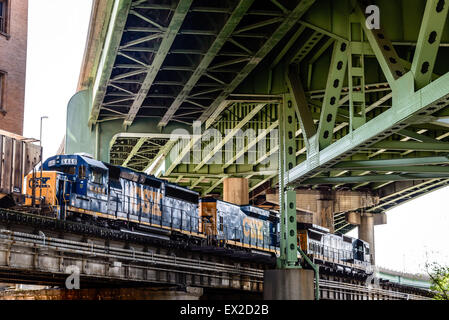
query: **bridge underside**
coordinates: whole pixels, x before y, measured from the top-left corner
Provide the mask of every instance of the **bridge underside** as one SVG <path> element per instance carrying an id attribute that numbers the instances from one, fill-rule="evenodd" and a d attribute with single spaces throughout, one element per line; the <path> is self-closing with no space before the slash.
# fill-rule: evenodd
<path id="1" fill-rule="evenodd" d="M 449 1 L 429 0 L 365 1 L 297 0 L 242 0 L 212 1 L 190 0 L 166 1 L 117 0 L 113 2 L 97 1 L 92 18 L 90 35 L 79 89 L 88 92 L 89 99 L 72 101 L 72 110 L 87 110 L 84 126 L 90 128 L 90 149 L 98 158 L 154 174 L 199 191 L 202 195 L 221 194 L 225 177 L 243 177 L 249 179 L 250 199 L 259 205 L 268 204 L 266 194 L 273 193 L 279 182 L 279 171 L 285 172 L 282 183 L 297 190 L 348 191 L 365 192 L 379 197 L 379 201 L 362 210 L 371 213 L 379 213 L 449 184 L 449 120 L 449 64 L 446 57 L 449 53 L 449 37 L 447 19 Z M 354 227 L 347 222 L 344 211 L 334 214 L 335 231 L 346 232 Z M 196 133 L 191 139 L 170 139 L 168 135 L 175 128 L 182 128 L 183 134 Z M 365 20 L 375 25 L 378 12 L 381 28 L 369 29 Z M 73 124 L 67 131 L 88 131 L 82 126 Z M 372 4 L 378 6 L 380 12 L 369 10 L 365 16 L 365 7 Z M 294 109 L 293 116 L 283 118 L 291 105 Z M 73 142 L 66 145 L 66 151 L 75 150 Z M 279 166 L 279 149 L 283 160 Z"/>

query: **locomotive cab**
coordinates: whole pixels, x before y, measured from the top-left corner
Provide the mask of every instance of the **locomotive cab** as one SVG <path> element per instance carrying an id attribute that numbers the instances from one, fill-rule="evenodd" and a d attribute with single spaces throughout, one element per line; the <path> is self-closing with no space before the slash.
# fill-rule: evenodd
<path id="1" fill-rule="evenodd" d="M 42 178 L 40 178 L 40 173 L 35 174 L 38 178 L 29 175 L 26 179 L 28 180 L 26 193 L 30 196 L 26 204 L 31 204 L 32 194 L 37 195 L 42 194 L 48 204 L 58 211 L 58 216 L 65 218 L 67 210 L 73 207 L 80 208 L 84 210 L 103 212 L 107 210 L 108 191 L 106 187 L 108 180 L 108 168 L 101 162 L 85 156 L 77 155 L 59 155 L 48 158 L 43 164 L 42 169 Z"/>

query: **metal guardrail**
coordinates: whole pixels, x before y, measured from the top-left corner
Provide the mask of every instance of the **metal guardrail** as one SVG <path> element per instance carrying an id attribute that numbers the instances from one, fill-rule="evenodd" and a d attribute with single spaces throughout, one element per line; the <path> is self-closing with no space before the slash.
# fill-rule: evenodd
<path id="1" fill-rule="evenodd" d="M 41 235 L 37 235 L 7 230 L 0 230 L 0 242 L 9 246 L 18 246 L 43 249 L 48 251 L 53 250 L 60 253 L 86 256 L 91 258 L 114 260 L 118 262 L 125 262 L 137 267 L 145 267 L 145 265 L 170 267 L 170 271 L 176 272 L 176 269 L 192 270 L 201 271 L 209 276 L 213 273 L 224 273 L 250 277 L 258 279 L 263 279 L 264 273 L 262 269 L 251 268 L 228 264 L 180 257 L 173 255 L 158 254 L 153 252 L 143 252 L 132 249 L 125 249 L 94 244 L 93 242 L 83 242 L 47 237 Z M 70 256 L 63 256 L 66 258 L 73 258 Z M 45 256 L 49 256 L 48 252 Z"/>
<path id="2" fill-rule="evenodd" d="M 370 286 L 365 286 L 329 280 L 320 279 L 319 283 L 320 287 L 320 290 L 330 292 L 337 294 L 345 294 L 357 296 L 361 296 L 364 298 L 361 300 L 432 300 L 432 298 L 413 294 L 406 293 L 383 289 L 378 287 Z"/>

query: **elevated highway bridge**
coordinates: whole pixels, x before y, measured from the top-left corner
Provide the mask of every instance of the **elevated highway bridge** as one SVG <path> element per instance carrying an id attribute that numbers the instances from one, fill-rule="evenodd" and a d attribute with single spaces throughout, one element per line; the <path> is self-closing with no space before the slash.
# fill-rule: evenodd
<path id="1" fill-rule="evenodd" d="M 447 61 L 449 38 L 447 20 L 448 0 L 338 0 L 234 0 L 220 1 L 184 0 L 95 0 L 93 8 L 87 44 L 77 92 L 69 102 L 65 146 L 65 153 L 88 152 L 98 159 L 153 174 L 199 191 L 203 196 L 212 195 L 228 199 L 225 186 L 229 178 L 237 178 L 239 186 L 247 184 L 249 200 L 255 205 L 278 208 L 280 202 L 285 240 L 280 251 L 284 266 L 293 265 L 296 259 L 296 219 L 322 225 L 335 232 L 346 233 L 359 224 L 359 237 L 370 242 L 374 252 L 374 225 L 386 223 L 385 211 L 434 190 L 447 186 L 449 182 L 448 156 L 449 146 L 449 65 Z"/>

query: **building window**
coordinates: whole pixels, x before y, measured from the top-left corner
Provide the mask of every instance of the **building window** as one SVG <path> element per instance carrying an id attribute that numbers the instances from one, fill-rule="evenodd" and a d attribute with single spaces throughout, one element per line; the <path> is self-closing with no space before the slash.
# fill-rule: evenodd
<path id="1" fill-rule="evenodd" d="M 0 32 L 5 34 L 7 33 L 8 7 L 8 1 L 6 0 L 0 0 Z"/>
<path id="2" fill-rule="evenodd" d="M 5 101 L 6 95 L 5 97 L 6 78 L 6 73 L 1 71 L 0 72 L 0 114 L 5 114 L 6 112 Z"/>

